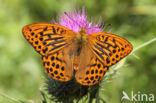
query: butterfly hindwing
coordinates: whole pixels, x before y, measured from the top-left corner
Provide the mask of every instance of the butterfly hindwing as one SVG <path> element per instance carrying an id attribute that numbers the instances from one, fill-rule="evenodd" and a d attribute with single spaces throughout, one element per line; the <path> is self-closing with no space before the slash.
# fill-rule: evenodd
<path id="1" fill-rule="evenodd" d="M 73 70 L 72 57 L 71 57 L 67 54 L 69 54 L 69 49 L 70 51 L 69 47 L 68 49 L 61 50 L 55 53 L 48 56 L 42 56 L 42 59 L 43 65 L 45 69 L 49 76 L 56 80 L 61 81 L 63 82 L 68 81 L 72 78 L 73 72 Z"/>
<path id="2" fill-rule="evenodd" d="M 65 27 L 58 25 L 46 23 L 35 23 L 37 24 L 33 24 L 25 26 L 22 31 L 24 36 L 35 49 L 35 50 L 40 53 L 38 54 L 45 55 L 52 54 L 62 49 L 71 44 L 72 40 L 75 35 L 75 33 L 71 30 Z"/>
<path id="3" fill-rule="evenodd" d="M 82 49 L 81 47 L 81 52 L 79 56 L 74 58 L 74 61 L 77 57 L 79 61 L 75 62 L 78 65 L 74 65 L 74 68 L 76 68 L 77 66 L 78 70 L 76 70 L 75 75 L 75 77 L 77 81 L 78 82 L 83 85 L 84 85 L 88 86 L 93 85 L 99 82 L 107 71 L 108 67 L 104 66 L 104 64 L 102 64 L 90 49 L 88 46 L 88 45 L 87 41 L 85 44 L 84 42 Z"/>
<path id="4" fill-rule="evenodd" d="M 93 85 L 99 82 L 103 77 L 106 72 L 107 72 L 108 68 L 108 67 L 103 65 L 97 58 L 97 57 L 93 55 L 90 59 L 90 61 L 88 65 L 84 68 L 80 69 L 82 70 L 77 71 L 75 76 L 77 81 L 78 82 L 83 85 L 84 85 L 88 86 Z"/>
<path id="5" fill-rule="evenodd" d="M 88 35 L 88 44 L 91 49 L 98 59 L 106 66 L 110 66 L 116 63 L 126 56 L 131 52 L 133 48 L 131 44 L 125 39 L 119 36 L 113 34 L 105 33 L 95 33 Z"/>

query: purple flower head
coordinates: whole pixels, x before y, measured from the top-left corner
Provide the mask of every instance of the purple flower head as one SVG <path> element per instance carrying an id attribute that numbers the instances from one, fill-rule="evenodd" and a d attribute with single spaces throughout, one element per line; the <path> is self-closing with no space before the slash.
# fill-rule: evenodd
<path id="1" fill-rule="evenodd" d="M 60 25 L 61 25 L 70 29 L 77 33 L 78 33 L 81 28 L 84 27 L 86 29 L 86 33 L 89 34 L 98 32 L 102 32 L 104 29 L 105 28 L 100 28 L 101 24 L 101 18 L 98 23 L 97 25 L 92 19 L 90 22 L 87 20 L 87 16 L 85 10 L 85 8 L 83 8 L 82 11 L 82 13 L 80 9 L 78 11 L 74 10 L 74 12 L 72 12 L 66 13 L 65 11 L 64 15 L 60 15 L 58 18 L 58 24 L 53 18 L 53 23 Z"/>

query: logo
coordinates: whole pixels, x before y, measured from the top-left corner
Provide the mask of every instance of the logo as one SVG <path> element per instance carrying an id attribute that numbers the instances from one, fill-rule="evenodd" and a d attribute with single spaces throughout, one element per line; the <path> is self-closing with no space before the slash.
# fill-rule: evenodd
<path id="1" fill-rule="evenodd" d="M 131 93 L 130 97 L 124 90 L 122 93 L 123 95 L 121 99 L 122 102 L 124 99 L 130 101 L 154 101 L 154 94 L 146 94 L 142 93 L 139 91 L 136 93 L 135 94 L 132 90 Z"/>

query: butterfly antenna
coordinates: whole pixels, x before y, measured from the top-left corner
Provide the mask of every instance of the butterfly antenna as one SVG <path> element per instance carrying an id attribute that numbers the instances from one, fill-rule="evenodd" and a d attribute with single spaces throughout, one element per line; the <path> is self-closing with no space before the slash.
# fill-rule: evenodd
<path id="1" fill-rule="evenodd" d="M 105 24 L 103 27 L 103 29 L 106 29 L 108 27 L 112 27 L 112 24 Z"/>
<path id="2" fill-rule="evenodd" d="M 105 30 L 107 27 L 108 28 L 108 29 L 107 29 L 107 33 L 110 33 L 112 29 L 112 24 L 108 24 L 104 25 L 103 29 Z M 109 28 L 108 27 L 111 27 Z"/>
<path id="3" fill-rule="evenodd" d="M 64 12 L 65 15 L 71 20 L 75 23 L 81 28 L 81 26 L 74 20 L 69 16 L 67 12 Z"/>

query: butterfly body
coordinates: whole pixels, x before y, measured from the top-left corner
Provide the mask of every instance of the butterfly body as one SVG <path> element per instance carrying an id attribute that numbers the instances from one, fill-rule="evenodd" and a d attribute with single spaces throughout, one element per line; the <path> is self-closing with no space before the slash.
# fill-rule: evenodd
<path id="1" fill-rule="evenodd" d="M 42 23 L 35 23 L 37 24 L 32 24 L 24 27 L 22 31 L 24 36 L 34 48 L 42 57 L 42 59 L 43 65 L 45 69 L 49 76 L 56 80 L 64 82 L 71 80 L 72 77 L 75 76 L 76 81 L 83 85 L 90 86 L 88 85 L 93 85 L 99 82 L 107 71 L 110 66 L 116 63 L 126 56 L 131 52 L 133 48 L 132 46 L 128 41 L 121 37 L 113 34 L 99 32 L 101 33 L 86 34 L 86 31 L 84 27 L 81 28 L 77 34 L 73 31 L 65 27 L 58 25 L 54 24 Z"/>
<path id="2" fill-rule="evenodd" d="M 78 43 L 82 43 L 82 42 L 86 41 L 86 37 L 87 37 L 86 31 L 84 27 L 82 27 L 76 35 L 76 40 L 77 38 Z"/>
<path id="3" fill-rule="evenodd" d="M 79 32 L 75 34 L 75 36 L 72 41 L 72 45 L 70 51 L 68 55 L 70 55 L 73 59 L 73 67 L 74 71 L 78 71 L 81 64 L 82 58 L 84 58 L 82 54 L 85 53 L 83 52 L 89 49 L 86 49 L 87 45 L 87 36 L 86 31 L 84 27 L 82 27 L 79 31 Z"/>

